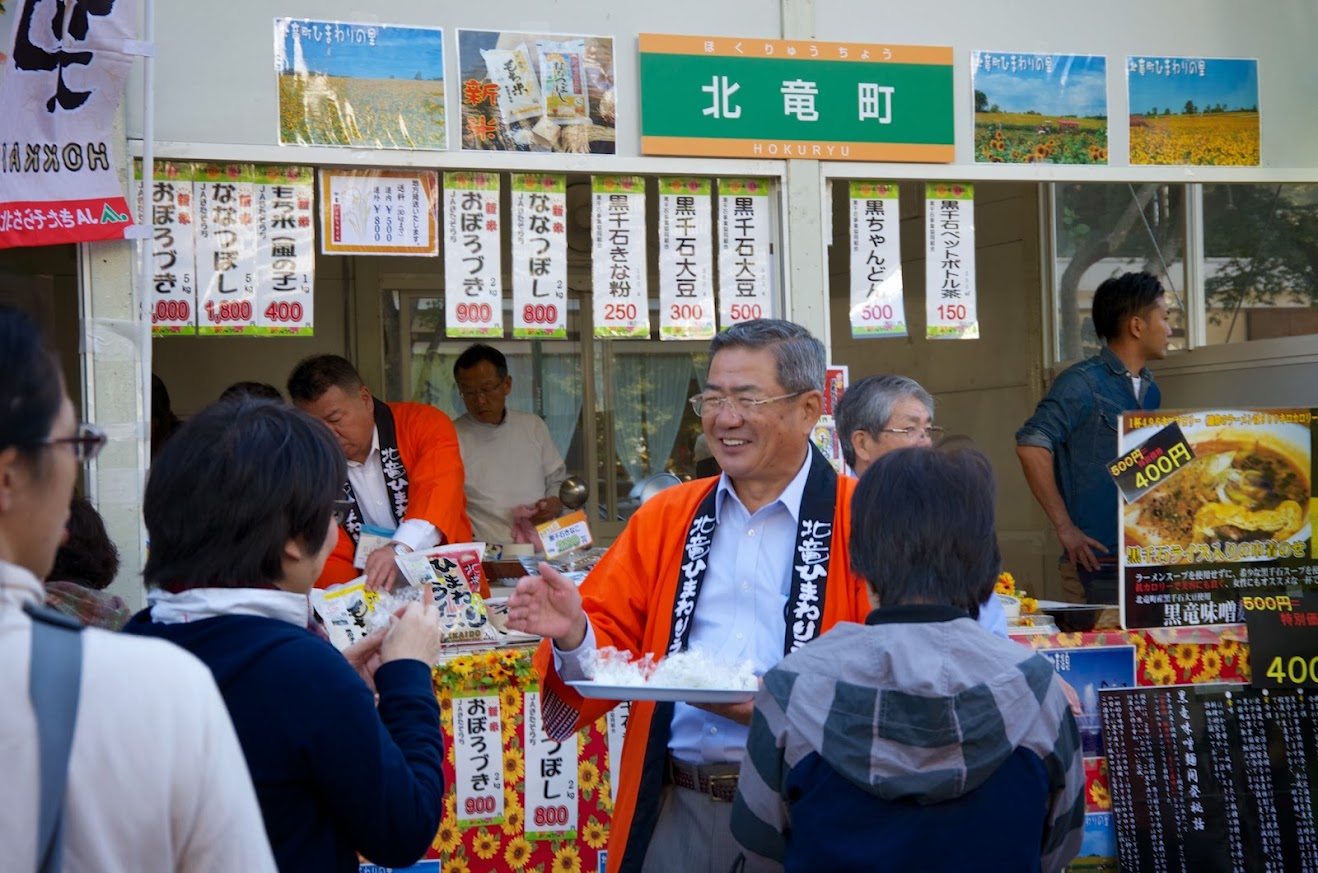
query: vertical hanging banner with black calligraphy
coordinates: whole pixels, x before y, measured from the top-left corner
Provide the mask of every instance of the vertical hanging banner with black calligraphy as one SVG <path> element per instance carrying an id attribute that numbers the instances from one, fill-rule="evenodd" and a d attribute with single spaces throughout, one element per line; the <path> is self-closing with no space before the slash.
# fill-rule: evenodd
<path id="1" fill-rule="evenodd" d="M 980 337 L 975 280 L 974 207 L 973 185 L 962 183 L 939 182 L 926 184 L 926 214 L 927 226 L 926 273 L 927 339 L 976 339 Z"/>
<path id="2" fill-rule="evenodd" d="M 444 173 L 445 231 L 445 323 L 447 337 L 499 338 L 503 335 L 502 280 L 498 173 Z"/>
<path id="3" fill-rule="evenodd" d="M 200 335 L 254 334 L 256 323 L 256 236 L 254 220 L 255 171 L 251 164 L 198 164 L 193 187 L 196 206 L 196 225 L 195 236 Z"/>
<path id="4" fill-rule="evenodd" d="M 707 178 L 659 177 L 660 200 L 659 208 L 660 340 L 707 339 L 715 334 L 713 273 L 711 255 L 712 231 L 710 209 L 711 181 Z"/>
<path id="5" fill-rule="evenodd" d="M 636 176 L 595 176 L 592 180 L 593 197 L 592 212 L 593 240 L 592 268 L 595 333 L 596 337 L 649 339 L 650 333 L 646 244 L 645 195 L 644 177 Z"/>
<path id="6" fill-rule="evenodd" d="M 197 331 L 197 298 L 194 232 L 195 216 L 193 189 L 194 165 L 188 162 L 156 162 L 145 214 L 152 225 L 150 298 L 149 309 L 153 336 L 195 335 Z M 141 161 L 135 161 L 134 166 L 139 210 L 143 199 Z"/>
<path id="7" fill-rule="evenodd" d="M 895 182 L 852 181 L 849 186 L 851 242 L 850 320 L 853 338 L 904 337 L 908 335 L 904 301 L 900 243 L 899 185 Z"/>
<path id="8" fill-rule="evenodd" d="M 112 145 L 113 126 L 132 59 L 128 51 L 135 45 L 138 13 L 136 0 L 65 3 L 18 0 L 13 11 L 12 51 L 0 73 L 0 246 L 1 248 L 124 239 L 125 229 L 133 223 L 120 181 Z"/>
<path id="9" fill-rule="evenodd" d="M 314 184 L 312 168 L 299 166 L 260 166 L 255 169 L 255 214 L 257 253 L 257 334 L 269 336 L 312 336 L 314 321 L 314 221 L 312 210 Z"/>
<path id="10" fill-rule="evenodd" d="M 513 275 L 513 334 L 515 338 L 562 339 L 567 337 L 566 177 L 561 174 L 512 174 L 514 236 L 512 241 Z"/>
<path id="11" fill-rule="evenodd" d="M 723 329 L 740 322 L 754 319 L 775 317 L 773 270 L 771 254 L 771 240 L 769 184 L 764 179 L 718 179 L 719 240 L 719 325 Z"/>

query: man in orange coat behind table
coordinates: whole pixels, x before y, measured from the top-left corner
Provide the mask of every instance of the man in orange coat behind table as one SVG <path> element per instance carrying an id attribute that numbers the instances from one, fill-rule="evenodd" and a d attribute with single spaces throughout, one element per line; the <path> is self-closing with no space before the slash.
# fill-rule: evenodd
<path id="1" fill-rule="evenodd" d="M 338 355 L 319 355 L 300 361 L 288 379 L 288 394 L 295 405 L 322 420 L 334 434 L 348 461 L 348 481 L 344 483 L 345 498 L 353 502 L 347 507 L 334 550 L 316 584 L 321 588 L 365 575 L 370 589 L 388 588 L 397 577 L 396 555 L 449 542 L 470 542 L 472 531 L 466 511 L 463 468 L 456 432 L 449 416 L 434 407 L 416 403 L 385 403 L 375 399 L 351 363 Z M 359 550 L 366 553 L 363 567 L 355 559 Z"/>

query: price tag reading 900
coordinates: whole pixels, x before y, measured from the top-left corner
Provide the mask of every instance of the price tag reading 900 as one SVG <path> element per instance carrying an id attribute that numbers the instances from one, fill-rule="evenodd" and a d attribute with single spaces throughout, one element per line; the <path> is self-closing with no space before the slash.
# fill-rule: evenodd
<path id="1" fill-rule="evenodd" d="M 490 795 L 467 797 L 464 802 L 464 813 L 469 816 L 494 813 L 496 806 L 496 801 L 494 797 Z"/>

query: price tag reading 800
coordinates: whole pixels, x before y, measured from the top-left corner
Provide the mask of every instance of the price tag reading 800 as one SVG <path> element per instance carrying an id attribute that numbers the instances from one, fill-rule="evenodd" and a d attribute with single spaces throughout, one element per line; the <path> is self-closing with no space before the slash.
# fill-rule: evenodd
<path id="1" fill-rule="evenodd" d="M 539 828 L 563 827 L 569 824 L 571 819 L 569 808 L 565 805 L 536 806 L 532 809 L 530 819 L 533 826 Z"/>

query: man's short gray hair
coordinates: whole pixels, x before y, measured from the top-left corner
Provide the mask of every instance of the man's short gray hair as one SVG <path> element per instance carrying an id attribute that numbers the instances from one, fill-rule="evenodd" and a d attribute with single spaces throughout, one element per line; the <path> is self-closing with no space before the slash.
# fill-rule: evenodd
<path id="1" fill-rule="evenodd" d="M 934 402 L 932 396 L 916 381 L 908 377 L 897 375 L 872 375 L 862 379 L 847 388 L 835 409 L 836 428 L 847 464 L 854 469 L 855 457 L 851 437 L 857 431 L 863 431 L 877 437 L 877 431 L 890 421 L 897 403 L 907 397 L 914 397 L 927 408 L 931 421 L 934 415 Z"/>
<path id="2" fill-rule="evenodd" d="M 709 351 L 711 360 L 721 350 L 736 348 L 759 349 L 772 349 L 776 364 L 776 378 L 785 392 L 802 393 L 813 390 L 823 390 L 826 371 L 826 352 L 823 344 L 805 328 L 789 321 L 774 319 L 758 319 L 739 323 L 715 335 L 710 344 Z"/>

